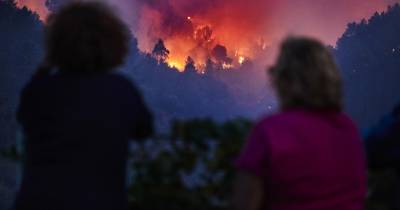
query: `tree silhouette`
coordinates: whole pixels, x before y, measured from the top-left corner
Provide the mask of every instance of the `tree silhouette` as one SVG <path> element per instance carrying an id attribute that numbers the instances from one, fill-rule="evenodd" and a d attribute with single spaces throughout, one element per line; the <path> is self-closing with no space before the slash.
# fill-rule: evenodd
<path id="1" fill-rule="evenodd" d="M 153 57 L 157 60 L 159 64 L 162 63 L 164 63 L 168 58 L 170 52 L 169 51 L 166 47 L 165 48 L 164 41 L 161 39 L 160 38 L 154 47 L 152 53 Z"/>
<path id="2" fill-rule="evenodd" d="M 345 85 L 346 102 L 347 110 L 358 123 L 362 127 L 368 127 L 379 119 L 383 114 L 392 109 L 395 104 L 399 102 L 400 98 L 399 90 L 400 88 L 400 22 L 400 6 L 397 4 L 388 8 L 387 12 L 381 13 L 375 13 L 368 21 L 364 20 L 359 23 L 350 23 L 347 29 L 341 38 L 337 41 L 337 48 L 334 52 L 337 58 L 339 64 L 343 72 Z"/>
<path id="3" fill-rule="evenodd" d="M 192 73 L 197 73 L 195 65 L 195 62 L 189 55 L 186 60 L 185 71 L 185 72 Z"/>
<path id="4" fill-rule="evenodd" d="M 37 15 L 26 8 L 18 9 L 14 1 L 9 0 L 7 1 L 0 1 L 0 26 L 1 30 L 0 37 L 0 63 L 1 67 L 0 76 L 0 124 L 2 125 L 0 128 L 0 145 L 9 143 L 15 140 L 16 122 L 14 118 L 15 108 L 18 103 L 18 97 L 21 89 L 32 73 L 39 62 L 43 52 L 41 47 L 42 41 L 42 25 Z"/>
<path id="5" fill-rule="evenodd" d="M 0 0 L 0 70 L 0 146 L 0 150 L 14 143 L 16 139 L 17 123 L 15 118 L 16 108 L 18 104 L 18 99 L 22 88 L 27 81 L 41 59 L 43 51 L 41 46 L 42 42 L 42 25 L 37 15 L 25 8 L 17 8 L 14 1 L 10 0 L 4 1 Z M 2 181 L 0 181 L 0 209 L 9 209 L 14 199 L 13 197 L 14 193 L 17 189 L 16 174 L 16 170 L 5 166 L 3 160 L 0 162 L 0 176 Z M 8 155 L 15 155 L 15 150 L 8 151 Z"/>
<path id="6" fill-rule="evenodd" d="M 217 44 L 213 49 L 211 53 L 213 57 L 216 61 L 219 67 L 220 68 L 221 68 L 223 64 L 231 64 L 233 60 L 232 59 L 228 57 L 228 53 L 226 47 L 219 44 Z"/>
<path id="7" fill-rule="evenodd" d="M 207 58 L 205 68 L 205 72 L 203 72 L 207 75 L 212 74 L 215 69 L 215 64 L 212 60 L 211 58 Z"/>

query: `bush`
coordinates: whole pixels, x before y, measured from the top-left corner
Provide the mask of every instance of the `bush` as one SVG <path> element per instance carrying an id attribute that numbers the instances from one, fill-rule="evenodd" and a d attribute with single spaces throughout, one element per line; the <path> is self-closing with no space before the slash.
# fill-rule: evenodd
<path id="1" fill-rule="evenodd" d="M 234 173 L 232 165 L 233 160 L 237 156 L 252 125 L 250 121 L 242 119 L 233 120 L 222 124 L 217 124 L 211 120 L 178 121 L 174 122 L 170 133 L 166 135 L 160 135 L 141 143 L 132 144 L 130 163 L 132 169 L 129 173 L 129 199 L 130 209 L 141 210 L 221 210 L 228 209 L 228 204 Z M 369 171 L 369 188 L 366 210 L 386 210 L 393 209 L 394 202 L 397 202 L 397 195 L 399 187 L 398 174 L 392 169 L 380 171 Z M 21 160 L 15 146 L 0 153 L 3 157 L 7 157 L 16 161 Z"/>

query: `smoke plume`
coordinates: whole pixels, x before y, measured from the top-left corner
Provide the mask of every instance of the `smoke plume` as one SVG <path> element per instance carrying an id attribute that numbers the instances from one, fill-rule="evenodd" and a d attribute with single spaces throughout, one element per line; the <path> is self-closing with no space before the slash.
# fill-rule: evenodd
<path id="1" fill-rule="evenodd" d="M 267 62 L 267 56 L 271 60 L 276 51 L 277 44 L 284 37 L 288 35 L 305 35 L 317 37 L 326 43 L 334 46 L 337 39 L 345 30 L 348 23 L 370 17 L 375 12 L 384 11 L 389 5 L 399 1 L 396 0 L 287 0 L 155 0 L 102 0 L 112 4 L 130 27 L 137 38 L 139 47 L 143 52 L 151 52 L 154 46 L 159 39 L 163 40 L 170 53 L 167 61 L 170 65 L 182 70 L 188 56 L 194 59 L 197 67 L 204 67 L 207 59 L 212 59 L 216 62 L 222 60 L 212 52 L 216 48 L 225 49 L 227 54 L 224 60 L 231 61 L 232 66 L 239 66 L 247 59 Z M 18 6 L 26 6 L 39 14 L 43 21 L 49 10 L 46 7 L 46 0 L 17 0 Z M 60 2 L 61 0 L 47 0 Z"/>

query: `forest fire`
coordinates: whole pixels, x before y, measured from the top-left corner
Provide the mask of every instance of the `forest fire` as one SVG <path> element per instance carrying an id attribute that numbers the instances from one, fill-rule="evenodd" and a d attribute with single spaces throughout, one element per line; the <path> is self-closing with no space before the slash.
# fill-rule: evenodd
<path id="1" fill-rule="evenodd" d="M 158 0 L 154 1 L 137 1 L 136 6 L 138 8 L 136 18 L 132 27 L 139 42 L 139 48 L 145 52 L 152 52 L 158 39 L 162 39 L 169 53 L 165 60 L 169 65 L 183 71 L 189 57 L 193 60 L 197 70 L 202 70 L 207 66 L 207 61 L 211 61 L 215 64 L 225 69 L 242 65 L 248 59 L 253 59 L 261 51 L 266 49 L 266 36 L 268 21 L 265 14 L 268 11 L 256 4 L 248 4 L 245 2 L 237 0 L 230 1 L 229 4 L 225 1 L 193 1 L 189 2 L 181 0 L 173 0 L 165 1 Z"/>
<path id="2" fill-rule="evenodd" d="M 288 34 L 299 34 L 316 36 L 326 43 L 334 46 L 337 40 L 344 31 L 349 22 L 358 21 L 371 15 L 375 12 L 385 10 L 390 3 L 386 0 L 351 0 L 352 4 L 348 4 L 348 0 L 322 1 L 305 0 L 299 1 L 279 0 L 190 0 L 103 0 L 114 6 L 118 12 L 131 28 L 133 33 L 138 40 L 138 46 L 141 51 L 152 54 L 160 39 L 167 53 L 163 54 L 160 59 L 171 67 L 183 72 L 188 60 L 201 72 L 210 63 L 226 69 L 239 67 L 248 61 L 255 60 L 272 60 L 276 50 L 277 43 Z M 18 7 L 26 6 L 39 14 L 41 20 L 44 20 L 49 11 L 49 5 L 59 5 L 70 0 L 16 0 Z M 399 2 L 394 0 L 390 2 Z"/>
<path id="3" fill-rule="evenodd" d="M 131 6 L 135 8 L 136 15 L 127 18 L 138 40 L 139 48 L 145 52 L 152 52 L 158 39 L 162 39 L 169 53 L 165 60 L 169 65 L 183 72 L 188 56 L 193 60 L 197 69 L 201 71 L 206 67 L 208 60 L 224 69 L 239 67 L 247 61 L 261 61 L 265 64 L 273 60 L 277 45 L 282 38 L 288 34 L 302 34 L 315 36 L 321 38 L 325 42 L 334 46 L 337 39 L 344 31 L 348 23 L 352 21 L 358 21 L 371 15 L 375 12 L 384 10 L 389 3 L 385 0 L 353 0 L 350 6 L 346 0 L 324 1 L 303 0 L 294 2 L 290 0 L 195 0 L 189 1 L 185 0 L 134 0 Z M 128 0 L 119 0 L 126 6 Z M 125 10 L 125 14 L 130 12 Z"/>

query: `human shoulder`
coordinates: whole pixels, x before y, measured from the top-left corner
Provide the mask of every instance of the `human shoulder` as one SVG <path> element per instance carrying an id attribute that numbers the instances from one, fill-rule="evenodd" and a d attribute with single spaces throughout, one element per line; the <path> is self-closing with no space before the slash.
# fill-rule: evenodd
<path id="1" fill-rule="evenodd" d="M 279 112 L 277 113 L 269 114 L 264 116 L 257 121 L 253 129 L 256 132 L 265 135 L 276 128 L 281 127 L 281 125 L 285 123 L 284 116 L 283 114 Z"/>
<path id="2" fill-rule="evenodd" d="M 131 90 L 136 91 L 137 88 L 136 87 L 132 77 L 131 77 L 125 73 L 117 71 L 115 72 L 109 73 L 107 74 L 107 78 L 108 78 L 115 83 L 118 84 L 119 87 L 122 88 L 130 89 Z"/>
<path id="3" fill-rule="evenodd" d="M 42 91 L 47 89 L 48 90 L 52 88 L 48 88 L 49 85 L 53 79 L 52 77 L 54 76 L 50 75 L 46 75 L 48 74 L 44 75 L 33 75 L 26 83 L 21 92 L 23 96 L 29 95 L 34 93 L 38 91 Z"/>
<path id="4" fill-rule="evenodd" d="M 292 119 L 294 115 L 293 113 L 281 112 L 280 110 L 279 112 L 273 113 L 265 116 L 260 119 L 257 124 L 257 127 L 265 127 L 277 125 L 286 123 Z"/>
<path id="5" fill-rule="evenodd" d="M 119 71 L 115 71 L 113 72 L 107 73 L 107 76 L 112 79 L 125 83 L 131 83 L 132 81 L 132 79 L 127 73 Z"/>
<path id="6" fill-rule="evenodd" d="M 257 129 L 265 130 L 271 132 L 278 132 L 282 131 L 286 132 L 291 129 L 294 128 L 302 127 L 307 124 L 312 123 L 319 118 L 318 114 L 313 113 L 305 110 L 283 110 L 285 111 L 280 111 L 269 115 L 262 118 L 256 125 Z"/>

